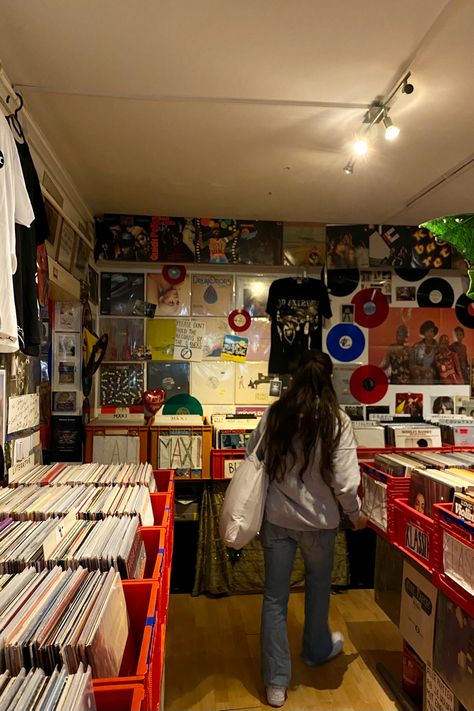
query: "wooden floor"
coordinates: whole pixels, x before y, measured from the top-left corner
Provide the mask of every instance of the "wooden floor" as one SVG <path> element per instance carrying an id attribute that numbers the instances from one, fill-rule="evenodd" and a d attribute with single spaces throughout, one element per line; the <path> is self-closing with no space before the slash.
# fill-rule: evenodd
<path id="1" fill-rule="evenodd" d="M 269 709 L 264 700 L 260 677 L 259 634 L 261 595 L 246 595 L 214 599 L 203 596 L 171 595 L 166 646 L 165 691 L 165 711 L 212 711 Z M 308 668 L 298 659 L 305 597 L 300 591 L 291 595 L 288 620 L 293 663 L 293 679 L 285 707 L 285 711 L 352 711 L 392 711 L 399 707 L 380 683 L 375 671 L 376 662 L 382 661 L 397 677 L 401 678 L 401 639 L 397 629 L 374 602 L 372 590 L 351 590 L 331 596 L 331 628 L 342 631 L 345 636 L 344 654 L 319 668 Z"/>

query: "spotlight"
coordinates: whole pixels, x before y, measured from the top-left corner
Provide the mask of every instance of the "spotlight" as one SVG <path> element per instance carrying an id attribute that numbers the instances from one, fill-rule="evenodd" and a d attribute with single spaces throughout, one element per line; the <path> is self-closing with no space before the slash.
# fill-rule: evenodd
<path id="1" fill-rule="evenodd" d="M 361 156 L 366 154 L 368 151 L 368 144 L 366 140 L 364 139 L 358 139 L 354 144 L 354 150 L 356 154 Z"/>
<path id="2" fill-rule="evenodd" d="M 385 112 L 383 120 L 383 124 L 385 128 L 385 140 L 393 140 L 397 138 L 400 132 L 400 128 L 393 124 L 393 123 L 389 116 Z"/>
<path id="3" fill-rule="evenodd" d="M 413 93 L 414 89 L 414 88 L 413 84 L 406 82 L 405 82 L 402 87 L 402 93 L 409 94 Z"/>
<path id="4" fill-rule="evenodd" d="M 351 159 L 344 167 L 343 170 L 345 174 L 352 174 L 354 169 L 354 165 Z"/>

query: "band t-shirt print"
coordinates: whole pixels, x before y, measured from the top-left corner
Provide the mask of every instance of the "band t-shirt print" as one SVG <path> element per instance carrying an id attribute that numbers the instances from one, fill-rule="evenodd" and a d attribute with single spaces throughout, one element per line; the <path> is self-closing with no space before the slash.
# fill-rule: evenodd
<path id="1" fill-rule="evenodd" d="M 332 316 L 328 292 L 322 281 L 315 279 L 306 279 L 299 281 L 294 278 L 290 277 L 276 280 L 270 286 L 266 310 L 272 321 L 271 328 L 271 348 L 269 364 L 269 373 L 281 374 L 291 372 L 296 368 L 302 354 L 305 350 L 322 348 L 322 329 L 323 317 L 328 319 Z"/>

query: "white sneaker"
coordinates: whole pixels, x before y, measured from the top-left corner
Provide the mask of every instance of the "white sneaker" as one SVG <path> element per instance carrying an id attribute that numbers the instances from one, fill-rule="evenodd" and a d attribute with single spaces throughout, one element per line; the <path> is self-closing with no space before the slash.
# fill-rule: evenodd
<path id="1" fill-rule="evenodd" d="M 268 704 L 273 707 L 277 708 L 283 706 L 286 700 L 286 688 L 282 687 L 272 686 L 266 686 L 266 695 Z"/>
<path id="2" fill-rule="evenodd" d="M 332 650 L 330 654 L 324 659 L 316 663 L 306 659 L 302 657 L 303 662 L 309 666 L 318 666 L 327 662 L 331 660 L 337 656 L 342 652 L 344 643 L 344 637 L 341 632 L 336 632 L 332 633 Z"/>

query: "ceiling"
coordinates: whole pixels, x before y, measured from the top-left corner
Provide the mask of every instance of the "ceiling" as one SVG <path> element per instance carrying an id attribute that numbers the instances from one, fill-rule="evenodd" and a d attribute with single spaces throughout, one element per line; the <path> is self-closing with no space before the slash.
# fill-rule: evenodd
<path id="1" fill-rule="evenodd" d="M 23 92 L 25 104 L 93 212 L 232 217 L 326 222 L 415 223 L 444 214 L 474 211 L 474 54 L 472 42 L 473 0 L 397 0 L 391 3 L 378 0 L 199 0 L 82 0 L 78 2 L 59 0 L 0 0 L 1 60 L 10 79 Z M 380 125 L 371 130 L 370 156 L 357 162 L 352 176 L 343 173 L 353 139 L 361 128 L 364 108 L 378 96 L 385 96 L 407 70 L 412 71 L 413 95 L 398 94 L 390 115 L 402 130 L 397 142 L 385 142 Z M 357 108 L 320 107 L 320 102 L 353 105 Z"/>

